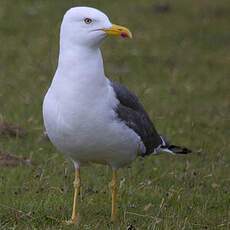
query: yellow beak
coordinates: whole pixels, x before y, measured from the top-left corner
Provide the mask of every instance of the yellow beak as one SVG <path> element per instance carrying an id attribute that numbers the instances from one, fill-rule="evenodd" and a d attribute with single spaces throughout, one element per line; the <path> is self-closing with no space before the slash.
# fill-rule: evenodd
<path id="1" fill-rule="evenodd" d="M 111 27 L 107 29 L 101 29 L 109 35 L 116 36 L 120 36 L 124 38 L 132 38 L 132 34 L 128 28 L 121 26 L 113 24 L 112 27 Z"/>

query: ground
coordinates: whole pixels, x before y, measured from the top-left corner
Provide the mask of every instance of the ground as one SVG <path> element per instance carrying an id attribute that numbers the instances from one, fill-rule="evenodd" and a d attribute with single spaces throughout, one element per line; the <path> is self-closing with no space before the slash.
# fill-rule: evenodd
<path id="1" fill-rule="evenodd" d="M 65 11 L 73 5 L 88 5 L 101 9 L 109 15 L 113 23 L 124 25 L 130 28 L 134 36 L 133 40 L 124 40 L 116 38 L 108 38 L 102 48 L 107 76 L 126 85 L 138 95 L 158 130 L 174 143 L 186 146 L 194 151 L 192 155 L 180 157 L 167 155 L 153 156 L 138 159 L 128 168 L 119 171 L 120 184 L 119 211 L 121 229 L 230 229 L 230 145 L 229 141 L 230 131 L 229 117 L 230 113 L 230 38 L 229 22 L 230 0 L 197 1 L 191 0 L 160 1 L 146 0 L 110 1 L 106 0 L 92 1 L 63 0 L 49 1 L 14 1 L 0 0 L 0 42 L 1 46 L 0 59 L 0 121 L 22 126 L 26 131 L 25 135 L 9 135 L 3 132 L 0 137 L 0 151 L 27 158 L 30 163 L 10 166 L 1 165 L 0 174 L 0 229 L 74 229 L 61 223 L 70 217 L 73 190 L 72 183 L 74 175 L 72 166 L 43 136 L 43 126 L 41 108 L 44 95 L 52 79 L 57 64 L 59 26 Z M 81 205 L 81 220 L 78 229 L 113 229 L 110 220 L 110 191 L 108 186 L 111 176 L 111 170 L 105 166 L 94 165 L 82 169 L 83 195 Z"/>

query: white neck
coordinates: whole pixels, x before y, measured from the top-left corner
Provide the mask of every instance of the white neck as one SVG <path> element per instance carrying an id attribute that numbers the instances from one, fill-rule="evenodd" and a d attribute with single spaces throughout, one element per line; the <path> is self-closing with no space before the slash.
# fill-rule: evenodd
<path id="1" fill-rule="evenodd" d="M 100 80 L 100 78 L 105 80 L 104 69 L 103 61 L 101 52 L 99 47 L 95 47 L 79 46 L 75 44 L 67 37 L 61 36 L 60 43 L 60 50 L 59 54 L 58 67 L 57 71 L 61 71 L 65 76 L 65 77 L 84 78 L 89 78 L 90 80 L 94 80 L 93 78 L 97 78 L 98 79 L 94 79 L 98 81 Z"/>
<path id="2" fill-rule="evenodd" d="M 104 76 L 104 70 L 103 61 L 100 49 L 90 49 L 83 47 L 84 48 L 75 46 L 69 49 L 63 48 L 60 49 L 58 64 L 58 68 L 65 71 L 65 73 L 70 73 L 68 74 L 74 73 L 76 76 L 81 74 L 81 77 L 90 77 L 91 75 Z"/>
<path id="3" fill-rule="evenodd" d="M 100 93 L 105 95 L 108 88 L 108 81 L 104 73 L 104 69 L 102 56 L 99 47 L 90 47 L 86 46 L 78 45 L 71 40 L 70 37 L 66 36 L 68 33 L 64 36 L 60 35 L 60 47 L 58 65 L 55 75 L 52 82 L 52 88 L 55 88 L 55 93 L 60 94 L 63 100 L 73 101 L 73 103 L 76 103 L 76 100 L 71 100 L 74 98 L 84 97 L 85 102 L 88 99 L 92 101 L 93 98 L 97 98 Z"/>

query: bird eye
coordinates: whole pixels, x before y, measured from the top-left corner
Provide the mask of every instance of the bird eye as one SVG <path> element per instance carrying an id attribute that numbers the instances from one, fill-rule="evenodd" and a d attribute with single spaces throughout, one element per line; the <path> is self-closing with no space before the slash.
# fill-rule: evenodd
<path id="1" fill-rule="evenodd" d="M 87 25 L 88 24 L 92 23 L 92 19 L 89 18 L 85 18 L 84 21 Z"/>

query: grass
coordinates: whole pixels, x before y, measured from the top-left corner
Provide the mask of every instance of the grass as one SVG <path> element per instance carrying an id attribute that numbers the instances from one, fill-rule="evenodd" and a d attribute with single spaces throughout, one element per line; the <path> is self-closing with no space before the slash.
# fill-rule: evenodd
<path id="1" fill-rule="evenodd" d="M 136 160 L 130 167 L 120 170 L 120 191 L 119 208 L 121 229 L 128 229 L 129 224 L 139 229 L 230 229 L 230 144 L 229 140 L 230 130 L 229 116 L 230 112 L 229 82 L 230 66 L 230 44 L 229 15 L 230 5 L 229 0 L 211 1 L 176 0 L 172 1 L 120 1 L 69 1 L 25 1 L 14 1 L 0 0 L 0 42 L 1 46 L 0 59 L 0 115 L 2 120 L 18 124 L 27 129 L 28 135 L 23 138 L 0 137 L 0 150 L 32 158 L 34 165 L 0 169 L 0 229 L 71 229 L 75 227 L 63 225 L 61 221 L 69 218 L 71 213 L 73 168 L 54 148 L 49 142 L 42 139 L 43 126 L 41 112 L 41 108 L 43 97 L 51 81 L 57 63 L 59 26 L 65 11 L 70 7 L 76 5 L 90 5 L 105 11 L 114 23 L 126 25 L 133 31 L 134 38 L 131 42 L 118 39 L 108 39 L 102 47 L 105 61 L 106 74 L 113 79 L 120 81 L 137 93 L 159 130 L 175 143 L 184 145 L 194 150 L 194 154 L 184 157 L 173 157 L 168 155 L 154 156 Z M 110 220 L 110 192 L 108 186 L 112 173 L 108 167 L 95 165 L 82 169 L 83 195 L 81 205 L 81 221 L 79 229 L 113 229 Z M 164 12 L 156 9 L 155 4 L 168 2 L 170 7 Z"/>

